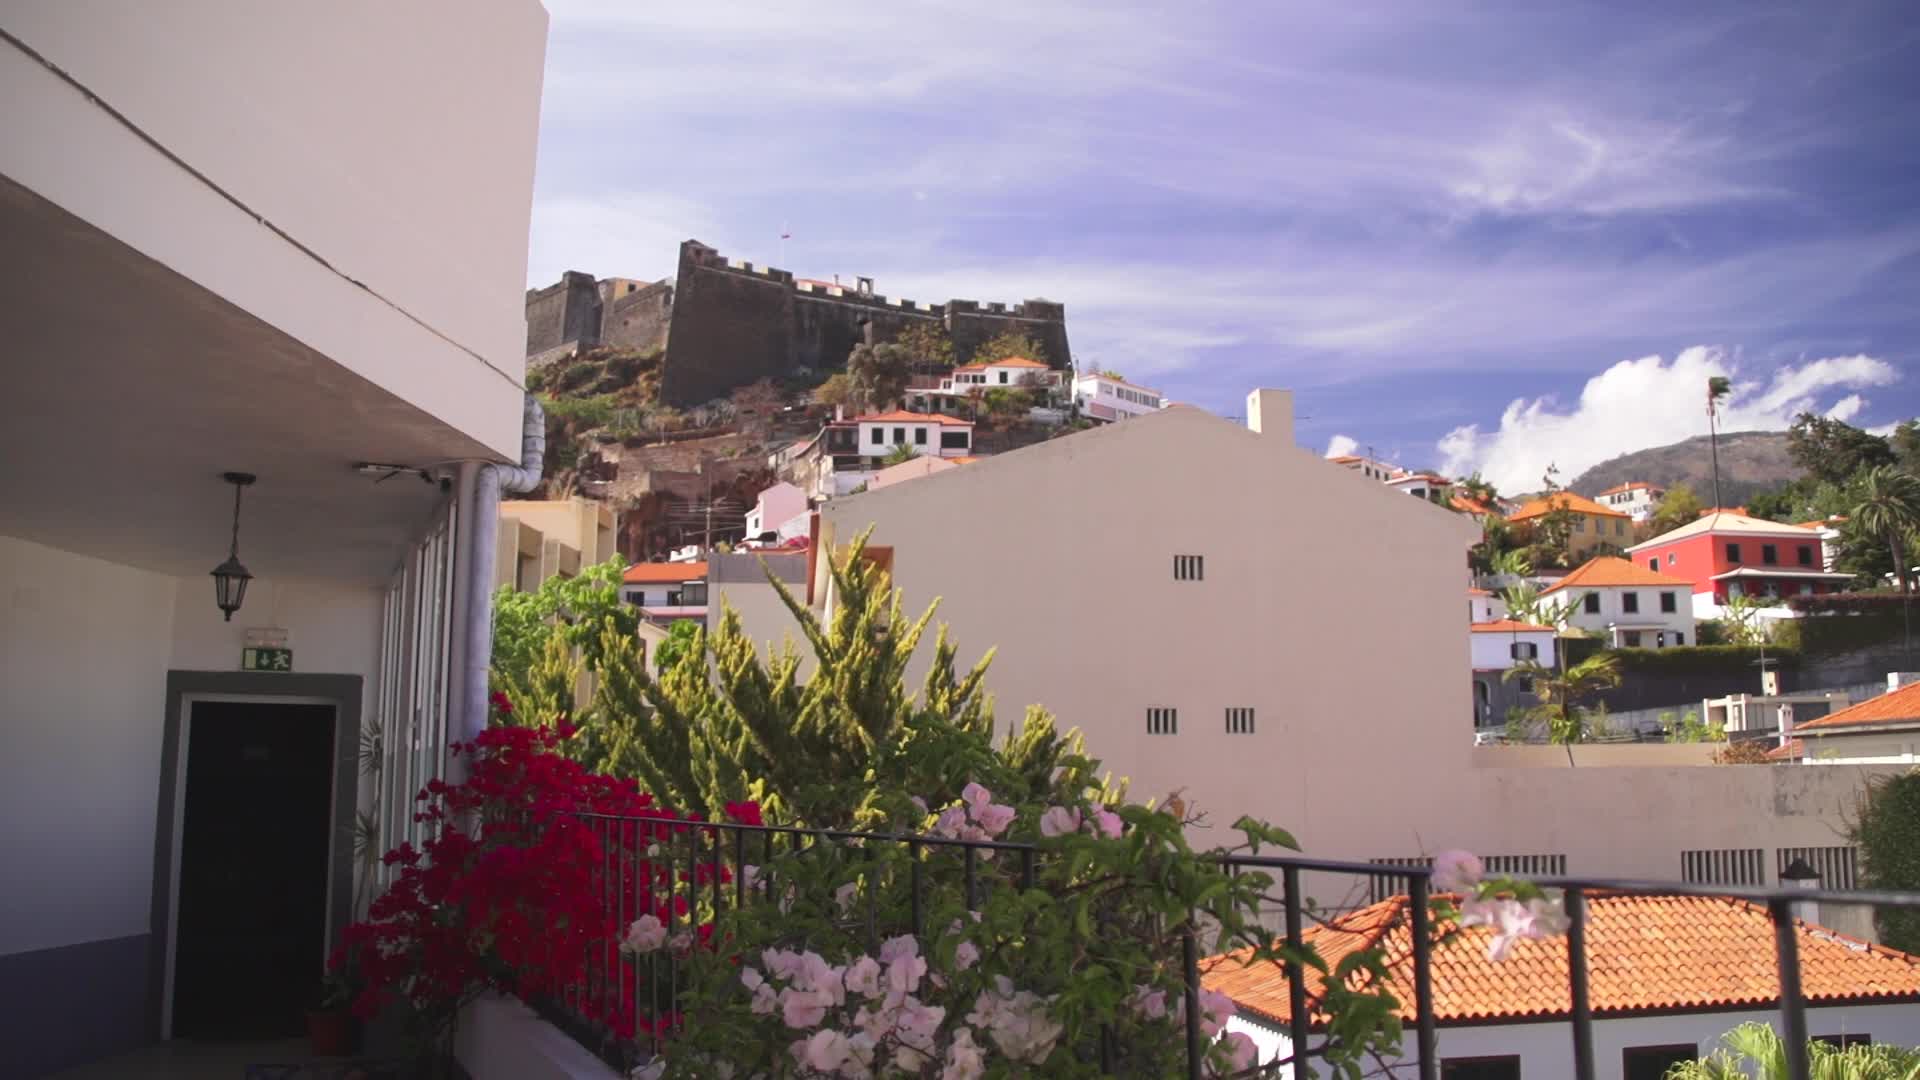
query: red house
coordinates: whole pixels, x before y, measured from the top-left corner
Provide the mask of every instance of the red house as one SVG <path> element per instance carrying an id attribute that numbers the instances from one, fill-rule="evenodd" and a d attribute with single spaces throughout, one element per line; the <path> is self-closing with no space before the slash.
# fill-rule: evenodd
<path id="1" fill-rule="evenodd" d="M 1826 572 L 1821 535 L 1800 526 L 1759 519 L 1721 509 L 1707 514 L 1693 522 L 1625 550 L 1635 565 L 1692 582 L 1696 616 L 1707 618 L 1717 616 L 1719 606 L 1732 596 L 1777 597 L 1835 592 L 1853 575 Z"/>

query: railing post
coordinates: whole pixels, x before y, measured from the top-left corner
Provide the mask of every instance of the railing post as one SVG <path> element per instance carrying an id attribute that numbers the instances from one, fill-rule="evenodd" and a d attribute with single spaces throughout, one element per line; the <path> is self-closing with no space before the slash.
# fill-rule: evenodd
<path id="1" fill-rule="evenodd" d="M 1437 1046 L 1433 1000 L 1431 915 L 1429 909 L 1430 882 L 1424 871 L 1409 876 L 1409 899 L 1415 968 L 1415 983 L 1418 1075 L 1421 1080 L 1438 1080 Z"/>
<path id="2" fill-rule="evenodd" d="M 1285 927 L 1288 944 L 1292 953 L 1285 963 L 1289 992 L 1289 999 L 1292 1075 L 1297 1078 L 1305 1075 L 1303 1070 L 1311 1028 L 1311 1018 L 1307 1006 L 1306 969 L 1297 957 L 1304 952 L 1303 907 L 1299 869 L 1293 865 L 1283 868 L 1285 895 Z"/>
<path id="3" fill-rule="evenodd" d="M 1768 905 L 1775 932 L 1776 957 L 1783 1024 L 1782 1036 L 1789 1075 L 1793 1080 L 1809 1080 L 1808 1038 L 1799 963 L 1797 934 L 1794 924 L 1793 901 L 1783 898 L 1773 898 Z"/>
<path id="4" fill-rule="evenodd" d="M 1586 897 L 1580 888 L 1570 888 L 1565 893 L 1565 910 L 1568 918 L 1569 976 L 1573 1030 L 1574 1067 L 1576 1080 L 1595 1080 L 1594 1054 L 1587 945 Z"/>
<path id="5" fill-rule="evenodd" d="M 1188 1080 L 1201 1080 L 1202 1057 L 1200 1023 L 1199 979 L 1197 949 L 1193 926 L 1193 915 L 1190 910 L 1181 932 L 1182 959 L 1185 978 L 1185 1025 Z"/>

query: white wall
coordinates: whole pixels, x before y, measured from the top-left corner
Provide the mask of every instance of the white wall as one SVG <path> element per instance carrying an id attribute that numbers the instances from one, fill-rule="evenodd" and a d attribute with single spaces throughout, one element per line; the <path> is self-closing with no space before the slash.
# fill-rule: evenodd
<path id="1" fill-rule="evenodd" d="M 1667 632 L 1667 648 L 1676 645 L 1674 633 L 1684 634 L 1686 645 L 1697 644 L 1694 615 L 1688 586 L 1683 582 L 1670 587 L 1607 587 L 1591 588 L 1573 587 L 1554 594 L 1553 599 L 1560 602 L 1575 601 L 1567 622 L 1577 628 L 1605 636 L 1610 626 L 1618 624 L 1642 629 L 1642 647 L 1655 648 L 1659 631 Z M 1674 598 L 1674 612 L 1662 612 L 1661 595 L 1670 592 Z M 1599 596 L 1599 612 L 1588 613 L 1585 597 L 1589 595 Z M 1627 612 L 1625 596 L 1630 593 L 1637 598 L 1638 612 Z"/>
<path id="2" fill-rule="evenodd" d="M 1623 1053 L 1627 1048 L 1695 1044 L 1701 1056 L 1714 1050 L 1725 1033 L 1746 1022 L 1763 1022 L 1780 1028 L 1778 1011 L 1741 1011 L 1596 1020 L 1593 1026 L 1595 1080 L 1618 1080 L 1623 1074 Z M 1569 1021 L 1525 1024 L 1443 1027 L 1436 1032 L 1439 1059 L 1519 1055 L 1522 1079 L 1572 1076 L 1572 1027 Z M 1876 1042 L 1920 1047 L 1920 1005 L 1898 1004 L 1809 1008 L 1807 1015 L 1809 1036 L 1867 1034 Z M 1260 1046 L 1262 1062 L 1286 1055 L 1291 1043 L 1279 1030 L 1253 1017 L 1237 1016 L 1228 1021 L 1228 1030 L 1245 1032 Z M 1404 1056 L 1388 1075 L 1410 1079 L 1418 1074 L 1408 1051 L 1415 1036 L 1410 1024 L 1401 1043 Z"/>
<path id="3" fill-rule="evenodd" d="M 1469 631 L 1472 669 L 1477 670 L 1504 669 L 1516 666 L 1518 662 L 1512 656 L 1512 646 L 1517 643 L 1530 643 L 1536 647 L 1538 663 L 1550 665 L 1554 662 L 1555 633 L 1549 632 L 1481 632 Z"/>
<path id="4" fill-rule="evenodd" d="M 172 645 L 168 667 L 181 670 L 239 671 L 246 630 L 251 627 L 277 627 L 287 630 L 295 672 L 305 674 L 351 674 L 363 677 L 362 720 L 375 719 L 378 662 L 384 594 L 379 590 L 331 584 L 279 583 L 260 578 L 251 582 L 242 608 L 227 623 L 214 603 L 211 579 L 178 578 L 171 631 Z"/>
<path id="5" fill-rule="evenodd" d="M 9 868 L 0 896 L 0 955 L 148 933 L 166 679 L 177 583 L 171 578 L 0 536 L 0 864 Z M 205 604 L 213 608 L 210 579 Z"/>
<path id="6" fill-rule="evenodd" d="M 396 4 L 357 0 L 329 7 L 323 19 L 306 6 L 187 0 L 156 4 L 68 0 L 7 6 L 0 24 L 220 189 L 168 159 L 44 66 L 8 44 L 0 53 L 0 172 L 507 456 L 517 455 L 527 241 L 547 15 L 535 0 L 470 5 L 451 0 Z M 221 190 L 319 256 L 316 260 L 227 200 Z"/>

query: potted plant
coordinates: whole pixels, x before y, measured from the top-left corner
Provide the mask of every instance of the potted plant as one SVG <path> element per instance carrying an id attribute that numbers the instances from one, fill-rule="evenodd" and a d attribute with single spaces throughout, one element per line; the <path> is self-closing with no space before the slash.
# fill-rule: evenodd
<path id="1" fill-rule="evenodd" d="M 307 1012 L 307 1027 L 311 1051 L 316 1056 L 348 1056 L 356 1052 L 358 1031 L 352 1007 L 355 990 L 348 969 L 342 965 L 331 970 L 322 978 L 315 1006 Z"/>

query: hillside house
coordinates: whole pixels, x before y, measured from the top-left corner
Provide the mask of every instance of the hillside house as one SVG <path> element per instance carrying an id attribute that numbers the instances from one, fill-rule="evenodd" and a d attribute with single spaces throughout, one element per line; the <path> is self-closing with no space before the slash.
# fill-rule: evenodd
<path id="1" fill-rule="evenodd" d="M 1331 463 L 1359 473 L 1363 476 L 1384 483 L 1402 471 L 1396 466 L 1367 457 L 1349 454 L 1333 456 L 1325 459 Z"/>
<path id="2" fill-rule="evenodd" d="M 749 542 L 778 543 L 806 534 L 809 501 L 805 491 L 793 484 L 783 481 L 759 492 L 754 507 L 746 514 L 744 536 Z"/>
<path id="3" fill-rule="evenodd" d="M 1429 472 L 1405 472 L 1386 480 L 1386 485 L 1393 490 L 1440 505 L 1451 505 L 1452 482 L 1445 478 Z"/>
<path id="4" fill-rule="evenodd" d="M 1044 363 L 1023 357 L 1011 357 L 986 363 L 969 364 L 956 367 L 950 375 L 942 378 L 939 389 L 944 394 L 965 396 L 975 390 L 1030 387 L 1046 389 L 1059 385 L 1061 374 Z"/>
<path id="5" fill-rule="evenodd" d="M 1554 628 L 1501 617 L 1469 625 L 1469 645 L 1473 687 L 1473 716 L 1475 730 L 1497 728 L 1505 725 L 1508 708 L 1533 704 L 1531 681 L 1525 677 L 1507 678 L 1508 670 L 1531 662 L 1552 668 L 1557 663 L 1558 631 Z"/>
<path id="6" fill-rule="evenodd" d="M 1817 595 L 1839 590 L 1852 576 L 1822 569 L 1826 565 L 1821 535 L 1804 527 L 1759 519 L 1723 510 L 1707 513 L 1695 521 L 1627 549 L 1627 554 L 1636 564 L 1691 583 L 1694 613 L 1697 618 L 1717 618 L 1729 596 L 1780 598 L 1793 595 Z M 1782 616 L 1790 614 L 1781 606 Z"/>
<path id="7" fill-rule="evenodd" d="M 1617 485 L 1596 495 L 1595 501 L 1611 509 L 1628 514 L 1634 522 L 1642 522 L 1650 518 L 1666 495 L 1666 489 L 1657 485 L 1637 481 Z"/>
<path id="8" fill-rule="evenodd" d="M 605 502 L 576 496 L 555 500 L 505 500 L 500 503 L 494 585 L 524 592 L 536 591 L 543 582 L 556 577 L 570 578 L 578 575 L 582 568 L 603 562 L 617 555 L 614 510 Z"/>
<path id="9" fill-rule="evenodd" d="M 708 604 L 708 563 L 704 560 L 660 563 L 638 563 L 627 568 L 623 575 L 621 593 L 623 601 L 640 608 L 644 617 L 656 623 L 669 623 L 683 619 L 706 619 Z"/>
<path id="10" fill-rule="evenodd" d="M 1097 372 L 1090 372 L 1075 376 L 1072 383 L 1073 402 L 1082 417 L 1099 422 L 1108 422 L 1150 414 L 1166 407 L 1166 400 L 1160 392 Z"/>
<path id="11" fill-rule="evenodd" d="M 1620 557 L 1604 556 L 1586 562 L 1543 591 L 1541 597 L 1574 604 L 1566 622 L 1573 627 L 1604 639 L 1612 648 L 1664 648 L 1697 644 L 1690 581 L 1657 572 Z"/>
<path id="12" fill-rule="evenodd" d="M 1606 958 L 1591 970 L 1589 989 L 1596 1080 L 1660 1080 L 1672 1064 L 1708 1055 L 1726 1032 L 1745 1022 L 1778 1020 L 1779 979 L 1774 967 L 1774 925 L 1766 907 L 1730 898 L 1593 894 L 1587 901 L 1587 940 L 1593 956 Z M 1488 958 L 1491 927 L 1461 929 L 1461 939 L 1432 953 L 1431 976 L 1441 1077 L 1456 1080 L 1514 1080 L 1568 1075 L 1569 943 L 1565 935 L 1519 942 L 1500 961 Z M 1862 1042 L 1920 1045 L 1920 958 L 1848 937 L 1818 924 L 1819 905 L 1802 905 L 1804 921 L 1794 923 L 1809 1036 L 1838 1045 Z M 1250 949 L 1203 960 L 1202 985 L 1231 998 L 1237 1011 L 1226 1026 L 1255 1040 L 1262 1063 L 1289 1057 L 1290 988 L 1282 966 L 1269 962 L 1249 963 Z M 1304 941 L 1330 964 L 1357 948 L 1385 941 L 1389 986 L 1411 1028 L 1415 978 L 1407 897 L 1396 896 L 1305 930 Z M 1322 975 L 1310 972 L 1305 999 L 1316 1033 L 1324 1027 Z M 1412 1060 L 1391 1061 L 1385 1075 L 1397 1079 L 1418 1075 Z"/>
<path id="13" fill-rule="evenodd" d="M 1561 491 L 1548 497 L 1528 499 L 1507 518 L 1511 524 L 1536 526 L 1552 512 L 1567 511 L 1570 519 L 1569 552 L 1573 557 L 1583 559 L 1591 555 L 1601 544 L 1623 549 L 1631 540 L 1631 516 L 1571 492 Z"/>
<path id="14" fill-rule="evenodd" d="M 1467 593 L 1470 618 L 1471 623 L 1488 622 L 1506 617 L 1507 607 L 1504 600 L 1499 594 L 1485 588 L 1469 588 Z"/>
<path id="15" fill-rule="evenodd" d="M 1796 761 L 1806 764 L 1886 764 L 1909 765 L 1920 763 L 1920 673 L 1889 673 L 1887 693 L 1806 722 L 1795 723 L 1781 733 L 1782 744 L 1768 756 L 1775 760 Z"/>
<path id="16" fill-rule="evenodd" d="M 795 453 L 788 462 L 788 477 L 814 499 L 832 499 L 865 488 L 886 457 L 904 446 L 915 455 L 950 459 L 972 456 L 973 422 L 937 413 L 896 411 L 828 422 L 810 444 Z"/>

